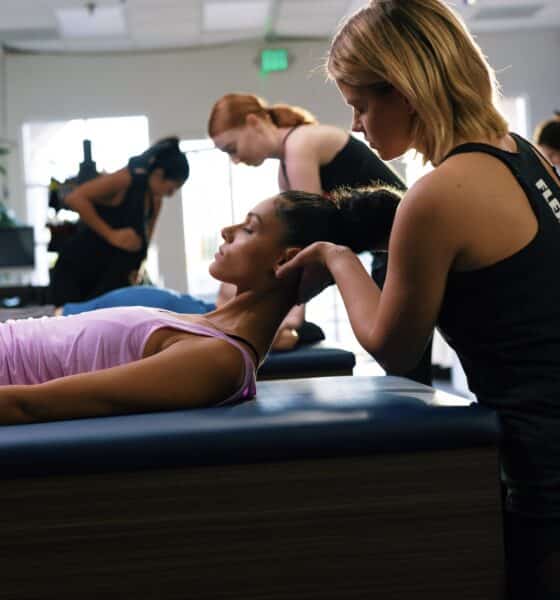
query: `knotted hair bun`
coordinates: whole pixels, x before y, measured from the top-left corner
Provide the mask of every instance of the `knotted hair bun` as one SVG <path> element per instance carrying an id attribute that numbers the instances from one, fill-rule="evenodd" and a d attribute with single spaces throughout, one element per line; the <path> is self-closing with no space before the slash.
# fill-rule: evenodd
<path id="1" fill-rule="evenodd" d="M 398 204 L 402 196 L 402 192 L 385 185 L 352 188 L 340 187 L 332 193 L 332 198 L 338 208 L 337 216 L 338 220 L 337 233 L 338 239 L 336 243 L 347 246 L 357 253 L 375 249 L 385 245 L 389 238 Z"/>
<path id="2" fill-rule="evenodd" d="M 283 221 L 286 230 L 285 237 L 286 244 L 304 247 L 317 241 L 326 241 L 347 246 L 357 253 L 378 249 L 385 246 L 390 235 L 397 207 L 402 195 L 400 191 L 386 186 L 375 185 L 357 188 L 339 188 L 328 197 L 297 191 L 289 191 L 279 194 L 276 206 L 278 216 Z"/>

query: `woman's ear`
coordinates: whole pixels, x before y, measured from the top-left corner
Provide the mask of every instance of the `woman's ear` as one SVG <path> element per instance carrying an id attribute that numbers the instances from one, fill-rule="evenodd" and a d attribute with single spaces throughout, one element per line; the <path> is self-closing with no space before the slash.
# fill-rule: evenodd
<path id="1" fill-rule="evenodd" d="M 303 248 L 299 247 L 289 247 L 284 250 L 276 262 L 274 266 L 275 273 L 278 269 L 278 268 L 285 264 L 295 257 Z"/>

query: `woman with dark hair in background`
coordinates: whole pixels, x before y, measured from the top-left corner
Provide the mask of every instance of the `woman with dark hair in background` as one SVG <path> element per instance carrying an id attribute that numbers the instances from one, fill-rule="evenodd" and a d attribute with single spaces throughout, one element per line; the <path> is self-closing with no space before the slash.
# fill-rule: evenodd
<path id="1" fill-rule="evenodd" d="M 254 94 L 240 93 L 229 93 L 217 100 L 211 110 L 208 125 L 208 133 L 218 148 L 227 153 L 233 162 L 257 166 L 268 158 L 279 159 L 278 183 L 281 190 L 297 190 L 326 195 L 341 187 L 355 187 L 379 184 L 391 186 L 404 192 L 406 186 L 399 176 L 366 145 L 348 132 L 335 126 L 319 123 L 313 114 L 303 108 L 287 104 L 270 104 Z M 423 383 L 431 384 L 431 340 L 419 363 L 407 376 Z M 381 287 L 384 281 L 386 272 L 386 252 L 373 254 L 372 276 Z"/>
<path id="2" fill-rule="evenodd" d="M 128 166 L 110 174 L 100 176 L 79 186 L 64 199 L 67 207 L 79 213 L 80 219 L 76 233 L 64 243 L 51 274 L 49 302 L 57 306 L 70 302 L 84 301 L 114 289 L 131 285 L 145 257 L 161 207 L 163 197 L 172 196 L 183 184 L 189 176 L 189 166 L 185 154 L 180 151 L 178 138 L 172 137 L 159 141 L 142 154 L 129 160 Z"/>

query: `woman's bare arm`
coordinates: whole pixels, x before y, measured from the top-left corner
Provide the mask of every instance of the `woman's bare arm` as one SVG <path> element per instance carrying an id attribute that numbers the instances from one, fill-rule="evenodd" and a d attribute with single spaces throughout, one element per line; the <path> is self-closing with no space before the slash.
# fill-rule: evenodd
<path id="1" fill-rule="evenodd" d="M 210 406 L 225 400 L 237 390 L 242 383 L 245 368 L 243 358 L 239 350 L 227 342 L 214 338 L 201 337 L 194 340 L 182 340 L 173 344 L 167 349 L 152 356 L 124 365 L 94 372 L 60 378 L 39 385 L 7 386 L 0 388 L 0 424 L 10 424 L 112 415 Z"/>
<path id="2" fill-rule="evenodd" d="M 288 148 L 284 162 L 289 181 L 287 182 L 281 169 L 279 173 L 279 186 L 282 191 L 290 189 L 319 194 L 323 194 L 319 171 L 320 167 L 319 154 L 315 147 L 314 137 L 309 135 L 307 131 L 302 131 L 300 135 L 295 139 L 289 139 Z M 295 131 L 294 136 L 299 133 Z"/>
<path id="3" fill-rule="evenodd" d="M 304 249 L 291 261 L 279 269 L 278 276 L 290 269 L 322 264 L 327 267 L 341 293 L 354 332 L 361 345 L 387 369 L 395 373 L 405 373 L 415 366 L 423 351 L 436 321 L 443 297 L 447 276 L 461 243 L 462 235 L 441 200 L 441 191 L 431 186 L 421 185 L 410 190 L 398 209 L 390 240 L 388 274 L 382 294 L 353 251 L 348 248 L 320 241 Z"/>

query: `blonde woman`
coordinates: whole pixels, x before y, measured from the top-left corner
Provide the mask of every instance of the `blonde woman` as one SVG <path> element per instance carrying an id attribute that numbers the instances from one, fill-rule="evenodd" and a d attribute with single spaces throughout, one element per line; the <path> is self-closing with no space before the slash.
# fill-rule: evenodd
<path id="1" fill-rule="evenodd" d="M 354 116 L 354 130 L 362 132 L 384 161 L 395 158 L 414 148 L 436 167 L 406 193 L 398 209 L 390 238 L 387 280 L 381 292 L 349 249 L 329 243 L 312 244 L 278 272 L 279 277 L 294 268 L 323 265 L 340 289 L 357 339 L 381 364 L 392 371 L 404 372 L 418 360 L 433 327 L 437 325 L 461 359 L 471 389 L 481 403 L 497 408 L 502 426 L 502 479 L 506 493 L 505 530 L 510 598 L 560 598 L 560 285 L 557 262 L 560 251 L 560 181 L 551 167 L 527 141 L 508 132 L 508 125 L 496 107 L 497 87 L 493 71 L 459 17 L 441 0 L 374 0 L 347 20 L 332 41 L 327 67 Z"/>

